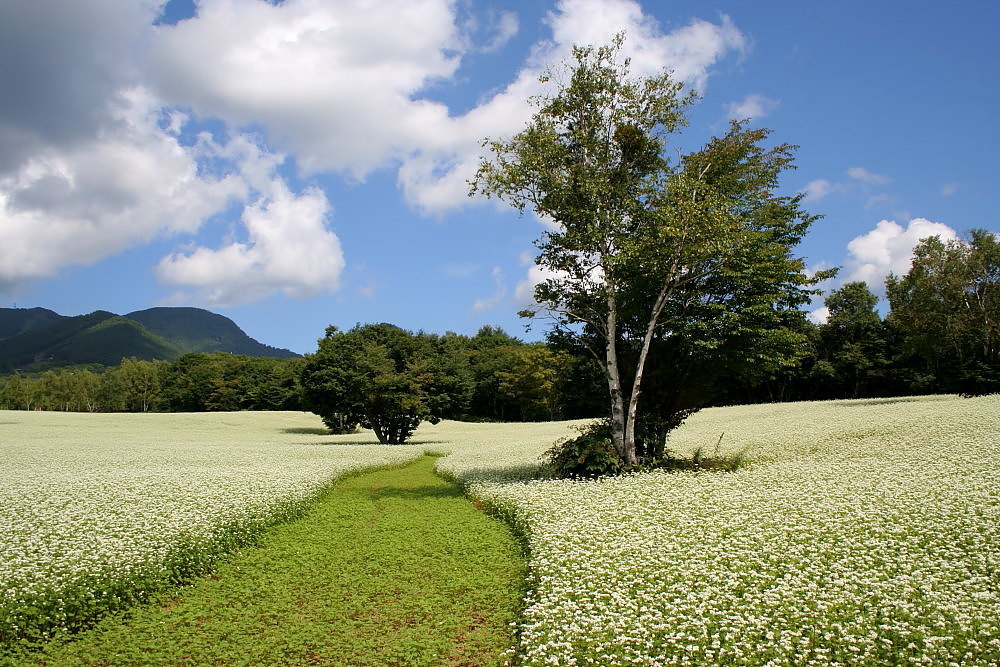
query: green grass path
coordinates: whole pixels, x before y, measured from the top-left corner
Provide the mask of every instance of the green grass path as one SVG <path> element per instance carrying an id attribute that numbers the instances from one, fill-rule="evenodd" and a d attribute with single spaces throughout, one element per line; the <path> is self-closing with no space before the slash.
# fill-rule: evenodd
<path id="1" fill-rule="evenodd" d="M 303 518 L 269 531 L 258 546 L 236 554 L 213 573 L 157 603 L 139 607 L 123 619 L 108 619 L 69 643 L 51 646 L 33 655 L 30 664 L 151 665 L 502 665 L 504 650 L 514 643 L 510 622 L 514 620 L 522 593 L 524 567 L 518 544 L 503 524 L 481 513 L 463 495 L 459 488 L 433 474 L 434 458 L 427 456 L 408 466 L 349 477 L 338 481 Z"/>

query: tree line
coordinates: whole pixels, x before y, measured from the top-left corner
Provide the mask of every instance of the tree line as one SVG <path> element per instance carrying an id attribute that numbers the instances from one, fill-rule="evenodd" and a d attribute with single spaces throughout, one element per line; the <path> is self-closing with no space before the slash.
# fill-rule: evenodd
<path id="1" fill-rule="evenodd" d="M 318 359 L 329 361 L 322 340 L 318 352 L 305 358 L 281 359 L 242 356 L 219 352 L 186 354 L 172 362 L 123 359 L 117 367 L 87 367 L 56 369 L 34 374 L 15 374 L 0 379 L 0 409 L 99 412 L 185 412 L 263 410 L 306 410 L 311 403 L 303 385 L 316 389 L 315 375 L 305 372 Z M 435 401 L 445 408 L 435 410 L 448 418 L 497 421 L 532 421 L 576 418 L 597 415 L 601 399 L 573 389 L 592 372 L 589 362 L 542 342 L 526 343 L 497 327 L 485 326 L 475 335 L 411 333 L 388 324 L 366 325 L 410 347 L 412 357 L 421 357 L 424 368 L 404 369 L 411 376 L 408 384 L 383 372 L 378 379 L 385 392 L 394 381 L 399 394 L 418 393 L 419 383 L 433 376 Z M 338 354 L 357 363 L 366 360 L 370 371 L 388 371 L 387 360 L 372 344 L 353 350 L 342 346 Z"/>
<path id="2" fill-rule="evenodd" d="M 412 333 L 389 324 L 359 325 L 345 333 L 331 326 L 315 352 L 303 358 L 273 359 L 219 353 L 191 353 L 172 362 L 123 359 L 117 367 L 72 368 L 0 378 L 0 409 L 110 412 L 280 410 L 314 410 L 328 419 L 328 426 L 339 431 L 362 424 L 365 392 L 396 401 L 436 397 L 414 413 L 420 417 L 494 421 L 537 421 L 607 416 L 607 394 L 600 362 L 577 340 L 552 331 L 546 342 L 525 342 L 497 327 L 485 326 L 474 335 Z M 966 240 L 945 242 L 933 236 L 918 243 L 910 271 L 885 281 L 890 311 L 882 318 L 877 308 L 878 298 L 864 282 L 849 282 L 826 296 L 827 322 L 813 325 L 801 312 L 797 349 L 781 367 L 764 372 L 734 361 L 734 352 L 723 347 L 704 348 L 657 337 L 643 390 L 651 414 L 644 428 L 655 433 L 671 426 L 654 420 L 668 418 L 673 407 L 842 398 L 871 398 L 934 393 L 986 394 L 1000 392 L 1000 242 L 994 233 L 975 229 Z M 331 403 L 355 406 L 350 410 L 330 408 Z M 370 377 L 369 387 L 359 382 L 360 376 Z"/>
<path id="3" fill-rule="evenodd" d="M 793 365 L 771 375 L 757 386 L 741 386 L 727 393 L 726 400 L 733 403 L 816 399 L 881 397 L 912 394 L 953 393 L 972 395 L 1000 392 L 1000 241 L 995 233 L 974 229 L 966 240 L 943 241 L 937 236 L 924 239 L 915 247 L 913 263 L 905 276 L 889 275 L 885 285 L 890 310 L 884 319 L 877 312 L 878 297 L 862 282 L 850 282 L 829 294 L 824 301 L 830 315 L 824 324 L 808 328 L 808 344 Z"/>

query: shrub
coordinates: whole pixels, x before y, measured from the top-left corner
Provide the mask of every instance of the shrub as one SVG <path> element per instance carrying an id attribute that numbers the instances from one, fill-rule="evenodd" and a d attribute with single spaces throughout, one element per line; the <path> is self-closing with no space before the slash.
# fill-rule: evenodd
<path id="1" fill-rule="evenodd" d="M 615 474 L 623 471 L 623 462 L 616 451 L 611 441 L 611 426 L 608 420 L 594 422 L 579 429 L 580 435 L 574 438 L 559 441 L 551 448 L 544 455 L 559 476 L 568 477 L 596 477 Z"/>

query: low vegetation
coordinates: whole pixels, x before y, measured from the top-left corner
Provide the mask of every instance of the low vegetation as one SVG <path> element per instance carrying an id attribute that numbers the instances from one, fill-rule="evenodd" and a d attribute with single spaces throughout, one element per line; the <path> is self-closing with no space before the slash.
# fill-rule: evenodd
<path id="1" fill-rule="evenodd" d="M 274 529 L 255 547 L 240 552 L 210 575 L 123 618 L 110 618 L 72 641 L 52 643 L 31 658 L 48 665 L 105 664 L 112 655 L 116 664 L 222 664 L 243 663 L 301 665 L 500 665 L 514 644 L 513 626 L 523 593 L 524 565 L 519 546 L 504 526 L 475 509 L 456 486 L 433 474 L 433 458 L 425 457 L 410 465 L 345 478 L 326 491 L 300 520 Z"/>
<path id="2" fill-rule="evenodd" d="M 722 452 L 745 452 L 747 466 L 734 473 L 656 471 L 590 481 L 521 479 L 492 471 L 490 463 L 512 457 L 511 450 L 464 446 L 439 464 L 466 485 L 469 492 L 507 518 L 526 538 L 531 553 L 529 591 L 520 627 L 520 658 L 524 664 L 798 664 L 802 665 L 915 664 L 995 665 L 1000 661 L 1000 607 L 996 563 L 1000 526 L 1000 483 L 995 472 L 1000 449 L 1000 396 L 971 399 L 948 397 L 902 400 L 846 401 L 708 409 L 693 416 L 674 434 L 673 445 L 682 456 L 722 441 Z"/>
<path id="3" fill-rule="evenodd" d="M 212 568 L 223 554 L 253 542 L 268 526 L 295 516 L 334 479 L 354 470 L 402 463 L 422 455 L 420 448 L 323 447 L 297 430 L 317 426 L 312 419 L 288 413 L 244 413 L 221 415 L 105 415 L 9 412 L 1 413 L 0 500 L 0 643 L 45 639 L 60 632 L 84 627 L 97 616 L 122 609 Z"/>
<path id="4" fill-rule="evenodd" d="M 324 436 L 318 418 L 300 413 L 112 416 L 2 413 L 3 458 L 1 521 L 18 529 L 1 533 L 0 566 L 4 581 L 20 581 L 6 591 L 5 614 L 29 608 L 17 601 L 59 599 L 60 572 L 93 578 L 96 590 L 106 590 L 109 572 L 81 546 L 78 526 L 108 526 L 98 544 L 118 544 L 120 564 L 130 562 L 126 544 L 141 544 L 147 527 L 211 515 L 214 506 L 273 508 L 275 499 L 315 498 L 334 476 L 355 465 L 408 461 L 427 451 L 442 455 L 436 468 L 484 508 L 507 521 L 529 551 L 527 590 L 517 627 L 516 661 L 521 664 L 939 664 L 992 665 L 1000 662 L 996 546 L 1000 537 L 1000 484 L 995 473 L 1000 450 L 1000 397 L 939 396 L 713 408 L 692 415 L 671 437 L 671 450 L 678 458 L 693 459 L 697 450 L 744 456 L 744 465 L 733 472 L 659 470 L 590 480 L 551 479 L 541 458 L 554 441 L 573 436 L 580 423 L 478 424 L 449 421 L 419 427 L 412 446 L 371 448 L 374 435 Z M 187 483 L 202 476 L 239 489 L 236 477 L 251 479 L 233 496 Z M 116 459 L 140 471 L 131 481 L 113 472 Z M 173 515 L 167 507 L 197 506 L 199 511 Z M 28 507 L 42 508 L 39 518 L 28 521 Z M 284 478 L 293 468 L 305 472 L 294 480 Z M 129 508 L 95 500 L 104 495 Z"/>

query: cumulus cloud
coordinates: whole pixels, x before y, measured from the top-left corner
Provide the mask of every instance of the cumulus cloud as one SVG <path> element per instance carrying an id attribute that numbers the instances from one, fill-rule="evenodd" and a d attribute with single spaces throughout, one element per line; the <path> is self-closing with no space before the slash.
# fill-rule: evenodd
<path id="1" fill-rule="evenodd" d="M 678 78 L 698 90 L 705 89 L 710 68 L 731 51 L 744 52 L 750 43 L 728 16 L 723 16 L 719 24 L 697 19 L 666 34 L 655 19 L 644 12 L 640 4 L 632 0 L 561 0 L 548 17 L 553 37 L 553 55 L 566 56 L 573 44 L 606 44 L 618 33 L 624 31 L 628 37 L 624 53 L 632 60 L 633 70 L 637 75 L 646 76 L 657 73 L 665 67 L 671 69 Z"/>
<path id="2" fill-rule="evenodd" d="M 153 73 L 161 91 L 172 101 L 192 107 L 199 115 L 217 117 L 237 125 L 258 124 L 307 171 L 332 169 L 360 179 L 378 168 L 399 165 L 398 182 L 408 203 L 425 214 L 438 215 L 467 203 L 467 181 L 476 171 L 483 136 L 505 136 L 517 131 L 532 114 L 526 98 L 539 92 L 537 80 L 545 65 L 566 57 L 573 43 L 606 43 L 620 30 L 628 33 L 626 51 L 638 75 L 652 74 L 667 66 L 693 87 L 704 88 L 710 68 L 729 52 L 746 50 L 748 41 L 726 16 L 719 23 L 697 20 L 666 34 L 635 0 L 561 0 L 546 17 L 553 39 L 537 45 L 531 60 L 505 89 L 462 116 L 451 116 L 447 107 L 426 97 L 427 86 L 452 77 L 469 47 L 449 0 L 386 0 L 375 4 L 354 0 L 337 3 L 293 0 L 274 5 L 253 0 L 203 0 L 196 17 L 162 29 L 152 49 Z M 508 11 L 494 15 L 495 32 L 486 49 L 498 49 L 518 30 L 516 15 Z"/>
<path id="3" fill-rule="evenodd" d="M 211 304 L 238 303 L 275 293 L 301 297 L 336 287 L 344 261 L 337 236 L 327 226 L 331 202 L 317 189 L 294 192 L 277 173 L 287 153 L 306 174 L 332 170 L 357 180 L 380 168 L 397 168 L 398 184 L 407 202 L 426 214 L 437 215 L 467 203 L 467 183 L 478 163 L 481 138 L 512 135 L 531 115 L 528 97 L 541 91 L 537 79 L 545 65 L 566 58 L 573 43 L 605 43 L 618 31 L 628 32 L 626 51 L 638 76 L 669 68 L 692 87 L 703 88 L 713 67 L 726 56 L 747 50 L 748 41 L 726 16 L 715 23 L 698 19 L 667 33 L 633 0 L 559 0 L 545 20 L 552 37 L 535 45 L 531 56 L 509 85 L 460 116 L 430 97 L 433 87 L 452 78 L 472 46 L 458 21 L 455 0 L 283 0 L 199 0 L 196 14 L 173 25 L 152 26 L 163 0 L 78 0 L 74 2 L 38 1 L 0 4 L 0 58 L 19 65 L 0 70 L 0 75 L 0 276 L 0 290 L 54 274 L 67 265 L 92 263 L 155 238 L 197 233 L 207 220 L 242 205 L 240 240 L 215 248 L 197 245 L 162 259 L 156 272 L 181 295 Z M 500 48 L 519 30 L 515 13 L 493 13 L 481 51 Z M 192 138 L 191 128 L 220 120 L 226 129 Z"/>
<path id="4" fill-rule="evenodd" d="M 360 178 L 424 145 L 429 129 L 447 123 L 447 107 L 419 97 L 422 90 L 433 81 L 450 77 L 459 66 L 462 44 L 452 5 L 448 0 L 402 0 L 322 2 L 311 0 L 287 0 L 278 5 L 252 0 L 202 0 L 196 17 L 162 28 L 151 53 L 152 74 L 163 94 L 174 102 L 192 107 L 199 115 L 217 117 L 237 126 L 260 125 L 282 148 L 295 153 L 300 165 L 308 171 L 333 169 Z"/>
<path id="5" fill-rule="evenodd" d="M 808 315 L 808 319 L 815 324 L 819 325 L 826 324 L 830 315 L 829 307 L 824 306 L 811 311 Z"/>
<path id="6" fill-rule="evenodd" d="M 174 295 L 173 301 L 186 302 L 193 301 L 214 306 L 231 306 L 258 300 L 278 292 L 294 298 L 304 298 L 336 289 L 345 264 L 338 237 L 326 227 L 330 207 L 324 192 L 310 188 L 299 194 L 292 193 L 280 178 L 271 182 L 268 195 L 246 206 L 241 219 L 248 237 L 246 241 L 233 243 L 218 249 L 200 247 L 186 253 L 176 253 L 163 258 L 157 268 L 158 275 L 164 282 L 192 290 Z"/>
<path id="7" fill-rule="evenodd" d="M 34 0 L 1 2 L 0 5 L 0 86 L 0 176 L 16 172 L 40 151 L 71 150 L 92 142 L 108 118 L 108 102 L 123 88 L 137 85 L 138 77 L 134 64 L 141 52 L 159 3 L 148 0 L 125 2 L 118 0 Z"/>
<path id="8" fill-rule="evenodd" d="M 428 138 L 419 149 L 405 158 L 399 173 L 399 183 L 408 202 L 426 214 L 439 214 L 467 204 L 467 181 L 473 177 L 479 162 L 481 138 L 510 136 L 521 129 L 535 111 L 526 100 L 544 91 L 538 79 L 546 68 L 568 58 L 573 44 L 606 44 L 620 31 L 627 34 L 623 55 L 631 59 L 633 74 L 647 77 L 667 68 L 694 89 L 704 89 L 712 67 L 729 54 L 745 52 L 749 42 L 727 16 L 715 23 L 697 19 L 668 33 L 633 0 L 561 0 L 545 19 L 552 32 L 552 40 L 537 44 L 531 57 L 512 82 L 496 94 L 462 116 L 446 118 L 438 126 L 428 126 Z"/>
<path id="9" fill-rule="evenodd" d="M 26 281 L 51 276 L 64 266 L 90 264 L 160 235 L 196 231 L 204 219 L 224 209 L 231 200 L 245 196 L 247 189 L 243 180 L 231 174 L 212 177 L 199 174 L 200 147 L 182 146 L 175 137 L 159 128 L 160 112 L 152 97 L 141 88 L 123 92 L 108 111 L 108 117 L 90 140 L 77 139 L 71 146 L 38 150 L 21 164 L 18 170 L 0 180 L 0 286 L 9 289 Z"/>
<path id="10" fill-rule="evenodd" d="M 757 119 L 765 117 L 775 110 L 780 105 L 779 101 L 768 98 L 760 94 L 752 94 L 739 101 L 731 103 L 728 108 L 727 117 L 732 120 L 753 119 Z"/>
<path id="11" fill-rule="evenodd" d="M 890 274 L 902 275 L 908 272 L 911 266 L 913 257 L 913 249 L 922 239 L 932 236 L 939 236 L 943 241 L 958 239 L 956 231 L 947 225 L 922 218 L 914 218 L 904 227 L 894 221 L 882 220 L 869 232 L 853 239 L 848 245 L 848 257 L 845 263 L 845 282 L 858 281 L 865 281 L 873 291 L 878 292 L 884 289 L 885 278 Z"/>

